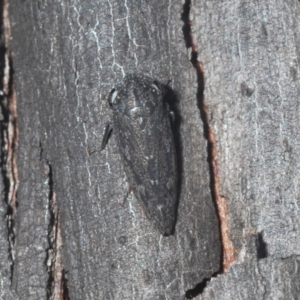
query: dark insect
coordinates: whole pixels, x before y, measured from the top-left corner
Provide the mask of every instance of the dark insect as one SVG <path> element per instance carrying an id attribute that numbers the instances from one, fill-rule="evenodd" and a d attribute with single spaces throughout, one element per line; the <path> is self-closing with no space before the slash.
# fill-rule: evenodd
<path id="1" fill-rule="evenodd" d="M 163 85 L 154 80 L 149 77 L 139 74 L 128 74 L 122 82 L 117 84 L 110 94 L 108 101 L 114 113 L 114 131 L 117 135 L 121 157 L 130 186 L 139 202 L 141 203 L 147 216 L 164 236 L 172 234 L 175 225 L 177 205 L 178 183 L 177 164 L 175 146 L 170 121 L 170 112 L 167 105 L 163 100 L 165 89 Z M 102 148 L 104 148 L 111 133 L 111 129 L 109 125 L 106 129 L 102 144 Z"/>

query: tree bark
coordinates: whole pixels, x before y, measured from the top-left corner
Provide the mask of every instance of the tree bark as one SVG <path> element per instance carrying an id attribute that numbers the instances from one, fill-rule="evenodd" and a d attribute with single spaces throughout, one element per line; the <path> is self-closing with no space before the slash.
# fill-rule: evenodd
<path id="1" fill-rule="evenodd" d="M 266 1 L 262 3 L 243 1 L 123 1 L 11 1 L 9 8 L 7 0 L 2 3 L 3 14 L 1 63 L 3 92 L 1 104 L 3 117 L 1 123 L 2 153 L 2 213 L 0 237 L 1 299 L 185 299 L 296 299 L 300 291 L 298 276 L 299 212 L 298 173 L 299 165 L 297 129 L 299 122 L 299 36 L 299 3 L 295 1 Z M 107 98 L 113 86 L 129 72 L 141 72 L 169 85 L 166 100 L 175 113 L 175 137 L 180 177 L 180 193 L 177 220 L 174 235 L 164 238 L 149 221 L 132 193 L 122 203 L 129 187 L 124 174 L 114 133 L 104 151 L 91 153 L 100 148 L 104 129 L 112 117 Z"/>
<path id="2" fill-rule="evenodd" d="M 298 1 L 228 1 L 224 2 L 212 1 L 205 3 L 192 1 L 190 15 L 194 45 L 198 48 L 197 58 L 205 72 L 204 101 L 207 107 L 210 136 L 216 154 L 214 160 L 218 167 L 218 180 L 219 184 L 217 194 L 227 205 L 227 224 L 221 224 L 221 228 L 228 227 L 228 240 L 232 241 L 235 263 L 226 273 L 212 280 L 200 299 L 298 299 L 300 290 L 299 275 L 299 207 L 299 133 L 297 129 L 300 120 L 299 93 L 299 17 L 300 7 Z M 226 254 L 226 246 L 223 239 L 223 244 Z"/>

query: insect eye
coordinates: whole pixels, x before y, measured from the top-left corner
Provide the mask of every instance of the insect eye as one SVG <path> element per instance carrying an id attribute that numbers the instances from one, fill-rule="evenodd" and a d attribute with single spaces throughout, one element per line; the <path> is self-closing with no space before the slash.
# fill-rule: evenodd
<path id="1" fill-rule="evenodd" d="M 130 108 L 130 113 L 133 114 L 135 114 L 139 112 L 140 110 L 140 108 L 139 107 L 135 107 L 131 109 Z"/>
<path id="2" fill-rule="evenodd" d="M 160 90 L 158 86 L 156 86 L 158 85 L 154 83 L 152 84 L 153 92 L 160 92 Z"/>
<path id="3" fill-rule="evenodd" d="M 109 101 L 108 101 L 110 105 L 113 105 L 115 102 L 116 98 L 118 94 L 118 90 L 117 92 L 115 89 L 113 89 L 110 94 L 110 96 Z"/>

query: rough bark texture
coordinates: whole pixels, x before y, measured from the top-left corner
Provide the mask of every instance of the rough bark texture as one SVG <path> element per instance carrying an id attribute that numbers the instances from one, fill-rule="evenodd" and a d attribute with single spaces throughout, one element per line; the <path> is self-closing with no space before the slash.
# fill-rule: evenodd
<path id="1" fill-rule="evenodd" d="M 299 195 L 298 190 L 299 148 L 297 127 L 299 123 L 299 23 L 298 18 L 300 10 L 298 1 L 264 1 L 264 5 L 254 1 L 146 1 L 11 1 L 9 11 L 12 34 L 9 29 L 7 3 L 3 2 L 2 44 L 1 63 L 3 87 L 2 112 L 4 117 L 1 124 L 2 150 L 1 160 L 4 192 L 1 204 L 0 259 L 0 299 L 177 299 L 191 298 L 202 292 L 200 299 L 297 299 L 300 292 L 299 281 Z M 106 99 L 114 84 L 127 72 L 143 72 L 165 84 L 171 79 L 167 100 L 175 111 L 176 123 L 175 131 L 180 173 L 181 189 L 175 235 L 163 238 L 148 220 L 132 194 L 122 203 L 128 187 L 122 168 L 115 137 L 111 137 L 105 151 L 88 154 L 100 148 L 104 127 L 112 117 Z"/>
<path id="2" fill-rule="evenodd" d="M 136 1 L 113 2 L 77 1 L 26 2 L 10 3 L 13 44 L 14 79 L 18 106 L 19 145 L 17 155 L 19 173 L 18 206 L 16 216 L 15 256 L 13 265 L 12 288 L 23 299 L 44 299 L 57 296 L 52 286 L 56 276 L 54 265 L 57 259 L 55 229 L 57 222 L 53 207 L 54 195 L 58 206 L 61 223 L 62 243 L 62 264 L 60 272 L 65 274 L 69 299 L 169 299 L 184 298 L 186 292 L 221 269 L 221 244 L 218 218 L 210 187 L 210 178 L 207 145 L 203 132 L 203 125 L 197 103 L 197 78 L 195 70 L 189 60 L 190 56 L 185 44 L 182 19 L 183 3 L 157 1 L 150 4 Z M 111 115 L 106 99 L 115 82 L 120 81 L 125 73 L 138 71 L 147 74 L 166 84 L 171 78 L 169 98 L 177 121 L 176 135 L 181 177 L 181 190 L 175 235 L 163 238 L 145 216 L 140 206 L 132 195 L 121 205 L 128 188 L 121 164 L 115 137 L 111 138 L 105 151 L 89 155 L 90 151 L 100 148 L 103 130 Z"/>
<path id="3" fill-rule="evenodd" d="M 194 47 L 198 48 L 197 58 L 203 67 L 205 76 L 204 99 L 209 115 L 209 125 L 214 135 L 219 174 L 219 194 L 227 201 L 229 237 L 233 244 L 236 264 L 230 268 L 226 274 L 220 275 L 209 284 L 200 299 L 298 299 L 300 292 L 299 278 L 300 230 L 299 205 L 299 168 L 300 136 L 299 132 L 300 112 L 299 94 L 300 90 L 299 77 L 300 38 L 299 33 L 300 23 L 299 18 L 300 10 L 299 1 L 206 1 L 192 1 L 190 14 Z"/>

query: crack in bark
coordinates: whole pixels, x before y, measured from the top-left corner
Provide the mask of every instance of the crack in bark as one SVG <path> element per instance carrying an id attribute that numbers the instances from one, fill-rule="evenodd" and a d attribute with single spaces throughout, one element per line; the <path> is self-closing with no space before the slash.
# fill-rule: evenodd
<path id="1" fill-rule="evenodd" d="M 261 259 L 269 257 L 268 256 L 268 248 L 266 242 L 264 240 L 263 236 L 263 232 L 259 232 L 257 235 L 256 242 L 257 255 L 257 259 Z"/>
<path id="2" fill-rule="evenodd" d="M 1 25 L 2 37 L 2 44 L 0 56 L 0 62 L 2 66 L 0 93 L 0 104 L 2 112 L 1 129 L 1 170 L 3 178 L 4 190 L 4 200 L 7 205 L 6 219 L 7 223 L 8 239 L 8 254 L 11 265 L 11 271 L 10 278 L 12 281 L 14 268 L 14 247 L 16 232 L 15 220 L 16 218 L 18 202 L 17 203 L 18 177 L 18 170 L 17 165 L 16 152 L 18 141 L 17 106 L 16 94 L 14 89 L 13 80 L 13 73 L 12 54 L 10 41 L 11 35 L 11 31 L 8 8 L 9 8 L 8 0 L 3 1 L 1 6 L 3 22 Z"/>
<path id="3" fill-rule="evenodd" d="M 220 224 L 220 231 L 222 242 L 222 256 L 220 264 L 220 270 L 212 275 L 210 279 L 206 278 L 192 289 L 186 292 L 186 297 L 191 297 L 187 299 L 195 297 L 203 292 L 207 282 L 212 278 L 216 277 L 217 275 L 227 271 L 231 265 L 235 262 L 234 251 L 234 247 L 229 235 L 229 226 L 227 204 L 227 200 L 220 193 L 220 183 L 218 163 L 216 144 L 216 138 L 212 128 L 209 123 L 210 119 L 209 116 L 210 112 L 207 106 L 204 102 L 204 91 L 205 85 L 203 65 L 198 60 L 198 48 L 193 39 L 192 30 L 192 23 L 190 20 L 190 16 L 191 0 L 186 0 L 183 6 L 182 21 L 184 22 L 183 31 L 186 44 L 186 47 L 192 49 L 190 60 L 197 73 L 198 85 L 197 100 L 200 113 L 204 128 L 204 134 L 208 144 L 207 147 L 209 167 L 210 169 L 210 185 L 213 201 L 214 201 Z"/>
<path id="4" fill-rule="evenodd" d="M 194 288 L 187 291 L 185 295 L 186 299 L 192 299 L 201 294 L 203 294 L 202 293 L 207 285 L 207 282 L 210 282 L 212 278 L 216 278 L 219 273 L 220 272 L 215 272 L 217 273 L 212 274 L 211 278 L 204 278 L 202 282 L 198 283 Z"/>
<path id="5" fill-rule="evenodd" d="M 57 215 L 58 213 L 56 204 L 54 207 L 54 199 L 53 184 L 52 167 L 48 160 L 47 162 L 48 170 L 49 170 L 48 175 L 48 186 L 49 190 L 48 201 L 48 207 L 50 218 L 48 228 L 48 234 L 47 238 L 48 238 L 49 247 L 47 251 L 46 265 L 48 273 L 47 294 L 47 299 L 50 300 L 53 294 L 54 276 L 53 272 L 54 270 L 55 257 L 56 255 L 55 250 L 55 246 L 57 238 Z M 40 142 L 40 149 L 41 147 L 40 156 L 42 160 L 43 148 Z"/>
<path id="6" fill-rule="evenodd" d="M 49 170 L 48 175 L 48 181 L 49 191 L 48 202 L 48 206 L 50 217 L 50 221 L 48 227 L 48 239 L 49 247 L 47 251 L 46 265 L 48 273 L 47 294 L 47 300 L 69 300 L 67 284 L 67 281 L 65 277 L 65 271 L 63 267 L 62 256 L 60 250 L 62 246 L 62 241 L 60 223 L 59 212 L 56 195 L 54 190 L 53 173 L 52 166 L 47 159 L 46 162 Z M 40 156 L 41 160 L 43 160 L 43 148 L 40 142 L 40 149 L 41 147 Z"/>

